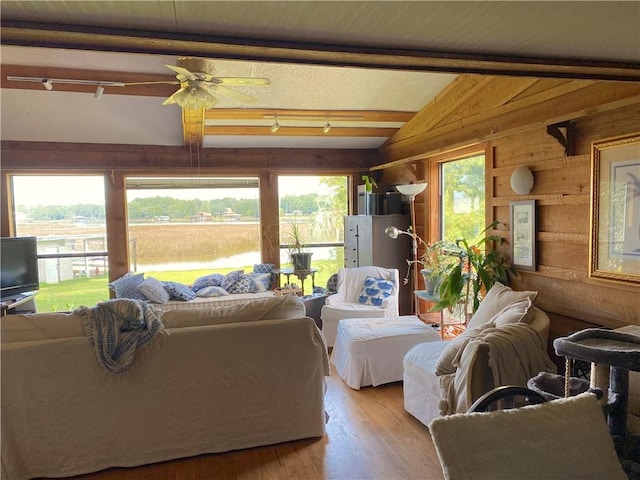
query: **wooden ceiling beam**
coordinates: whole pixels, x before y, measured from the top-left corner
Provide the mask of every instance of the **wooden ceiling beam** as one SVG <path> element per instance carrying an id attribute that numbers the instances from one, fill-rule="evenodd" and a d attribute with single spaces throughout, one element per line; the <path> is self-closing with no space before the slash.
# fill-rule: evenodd
<path id="1" fill-rule="evenodd" d="M 192 151 L 194 150 L 198 150 L 203 146 L 205 109 L 203 108 L 199 108 L 195 110 L 182 109 L 183 130 L 184 142 L 186 148 Z"/>
<path id="2" fill-rule="evenodd" d="M 2 19 L 2 44 L 15 45 L 157 54 L 191 56 L 245 60 L 403 70 L 522 76 L 610 80 L 640 82 L 640 64 L 628 62 L 591 61 L 557 58 L 523 57 L 456 52 L 436 52 L 432 51 L 334 45 L 225 38 L 212 36 L 183 34 L 172 32 L 154 32 L 44 23 L 14 21 Z"/>
<path id="3" fill-rule="evenodd" d="M 214 109 L 206 110 L 205 119 L 210 120 L 235 119 L 248 120 L 262 120 L 266 118 L 283 117 L 316 117 L 320 118 L 349 117 L 361 117 L 356 121 L 369 122 L 408 122 L 415 114 L 415 112 L 393 111 L 351 110 L 306 110 L 282 109 Z"/>
<path id="4" fill-rule="evenodd" d="M 340 137 L 389 137 L 399 130 L 396 128 L 379 128 L 349 127 L 333 127 L 326 133 L 324 133 L 322 126 L 310 127 L 294 127 L 280 126 L 276 132 L 272 132 L 270 126 L 228 126 L 206 125 L 204 129 L 204 135 L 209 136 L 227 135 L 248 136 L 317 136 Z"/>

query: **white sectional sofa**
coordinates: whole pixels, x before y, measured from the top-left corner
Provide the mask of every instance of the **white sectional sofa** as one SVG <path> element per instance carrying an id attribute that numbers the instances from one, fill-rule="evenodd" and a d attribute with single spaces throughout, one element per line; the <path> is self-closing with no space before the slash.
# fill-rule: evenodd
<path id="1" fill-rule="evenodd" d="M 311 318 L 305 317 L 304 307 L 298 297 L 284 295 L 220 308 L 175 310 L 159 314 L 167 332 L 138 350 L 129 369 L 124 374 L 115 375 L 99 364 L 78 315 L 57 313 L 6 316 L 1 321 L 2 478 L 65 477 L 117 466 L 127 467 L 207 453 L 228 451 L 323 435 L 325 431 L 324 391 L 329 368 L 324 338 Z"/>

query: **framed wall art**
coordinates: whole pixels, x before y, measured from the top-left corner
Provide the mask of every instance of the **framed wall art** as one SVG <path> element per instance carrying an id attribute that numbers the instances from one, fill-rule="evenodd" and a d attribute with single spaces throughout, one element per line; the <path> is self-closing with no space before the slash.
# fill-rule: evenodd
<path id="1" fill-rule="evenodd" d="M 590 253 L 589 276 L 635 283 L 640 283 L 640 133 L 628 136 L 593 142 L 591 155 L 592 171 Z"/>
<path id="2" fill-rule="evenodd" d="M 536 270 L 536 205 L 535 200 L 527 200 L 510 202 L 511 245 L 512 247 L 512 265 L 518 269 L 523 270 Z"/>

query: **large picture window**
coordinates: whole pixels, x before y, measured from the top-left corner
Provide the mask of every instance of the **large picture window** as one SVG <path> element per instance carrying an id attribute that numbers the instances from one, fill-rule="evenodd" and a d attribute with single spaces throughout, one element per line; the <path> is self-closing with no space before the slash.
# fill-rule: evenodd
<path id="1" fill-rule="evenodd" d="M 40 289 L 35 299 L 38 311 L 66 311 L 81 305 L 92 305 L 109 298 L 108 283 L 108 267 L 105 216 L 104 176 L 42 176 L 14 175 L 12 181 L 16 236 L 36 236 L 37 242 Z"/>
<path id="2" fill-rule="evenodd" d="M 441 229 L 441 238 L 447 240 L 454 241 L 461 238 L 465 238 L 469 240 L 475 239 L 485 228 L 485 155 L 476 155 L 446 162 L 441 164 L 441 200 L 440 207 Z"/>
<path id="3" fill-rule="evenodd" d="M 281 249 L 280 261 L 283 267 L 292 266 L 290 255 L 294 241 L 292 233 L 297 231 L 300 235 L 304 251 L 312 253 L 311 268 L 316 269 L 315 278 L 315 285 L 325 287 L 329 277 L 344 266 L 344 218 L 348 210 L 348 181 L 346 176 L 279 176 L 280 233 Z M 311 292 L 305 283 L 305 293 Z"/>
<path id="4" fill-rule="evenodd" d="M 252 270 L 253 265 L 260 262 L 259 181 L 254 177 L 233 178 L 195 177 L 184 178 L 166 177 L 128 177 L 126 181 L 127 197 L 130 270 L 145 273 L 161 280 L 167 280 L 190 284 L 201 275 L 235 269 Z"/>

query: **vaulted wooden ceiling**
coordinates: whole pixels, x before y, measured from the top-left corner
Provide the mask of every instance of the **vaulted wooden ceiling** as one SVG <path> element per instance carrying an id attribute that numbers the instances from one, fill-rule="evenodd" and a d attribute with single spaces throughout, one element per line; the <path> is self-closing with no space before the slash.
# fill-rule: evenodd
<path id="1" fill-rule="evenodd" d="M 183 2 L 173 1 L 135 2 L 38 1 L 22 2 L 2 1 L 2 39 L 3 139 L 21 140 L 27 124 L 32 126 L 29 139 L 74 138 L 82 142 L 184 144 L 191 148 L 262 147 L 377 148 L 394 156 L 412 156 L 408 138 L 428 142 L 429 135 L 447 129 L 454 130 L 462 126 L 443 120 L 456 118 L 456 109 L 480 108 L 466 103 L 485 82 L 480 75 L 505 75 L 527 79 L 495 82 L 506 89 L 487 98 L 507 111 L 525 95 L 537 99 L 535 78 L 563 78 L 554 91 L 570 88 L 568 79 L 640 81 L 640 34 L 637 21 L 640 6 L 635 2 L 578 2 Z M 267 76 L 273 79 L 269 90 L 246 89 L 259 100 L 249 108 L 223 102 L 218 109 L 182 112 L 174 107 L 155 108 L 154 102 L 175 92 L 175 85 L 107 87 L 99 109 L 90 103 L 96 85 L 57 85 L 48 93 L 37 83 L 7 81 L 7 75 L 130 82 L 175 79 L 164 65 L 183 55 L 214 58 L 221 69 L 216 73 L 227 76 Z M 466 94 L 447 95 L 447 105 L 437 102 L 455 86 Z M 67 125 L 65 131 L 47 121 L 53 117 Z M 270 129 L 276 115 L 281 128 L 275 132 Z M 326 134 L 321 127 L 330 119 L 332 127 Z M 179 139 L 171 124 L 180 124 Z M 472 74 L 456 79 L 459 73 Z"/>

